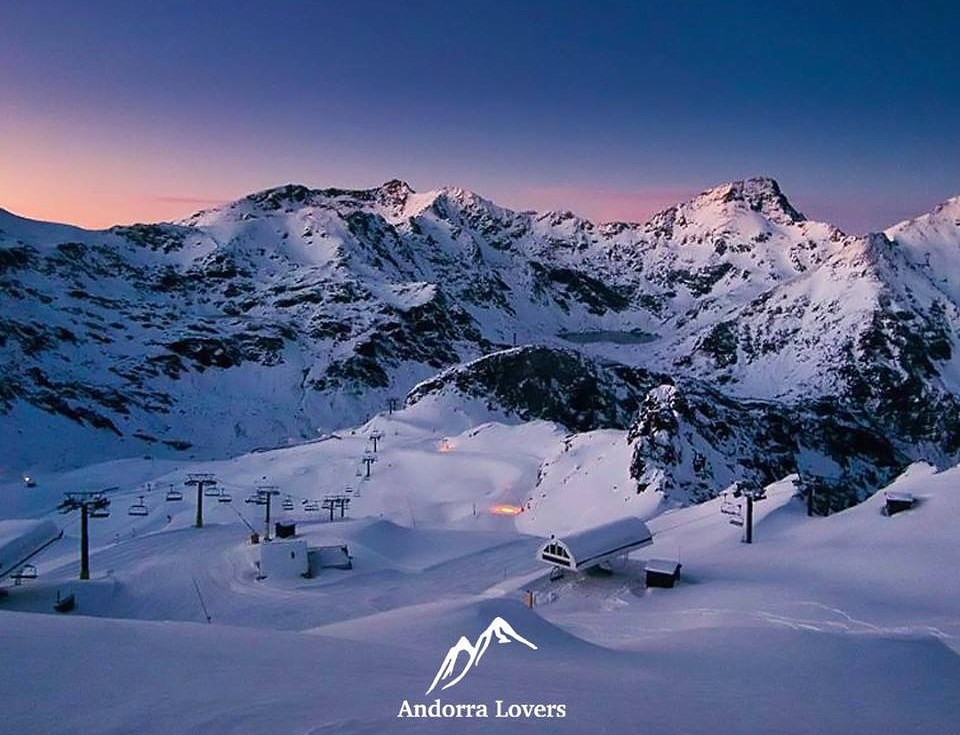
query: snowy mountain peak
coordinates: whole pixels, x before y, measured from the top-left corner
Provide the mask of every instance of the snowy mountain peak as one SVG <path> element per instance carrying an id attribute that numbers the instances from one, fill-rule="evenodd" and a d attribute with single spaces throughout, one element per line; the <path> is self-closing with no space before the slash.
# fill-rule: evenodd
<path id="1" fill-rule="evenodd" d="M 954 230 L 960 226 L 960 195 L 948 199 L 938 205 L 930 212 L 921 215 L 913 219 L 903 221 L 887 229 L 885 233 L 890 239 L 897 240 L 899 235 L 911 233 L 921 234 L 941 230 Z"/>
<path id="2" fill-rule="evenodd" d="M 751 210 L 760 213 L 775 224 L 792 224 L 805 221 L 804 215 L 794 208 L 782 192 L 776 180 L 768 177 L 754 177 L 725 184 L 706 190 L 693 200 L 692 204 L 703 206 L 722 204 L 744 205 Z"/>
<path id="3" fill-rule="evenodd" d="M 308 203 L 316 192 L 301 184 L 287 184 L 247 195 L 244 200 L 262 205 L 267 209 L 279 209 L 286 205 L 302 205 Z"/>
<path id="4" fill-rule="evenodd" d="M 960 195 L 957 195 L 946 200 L 939 205 L 934 210 L 934 214 L 948 216 L 955 218 L 960 218 Z"/>
<path id="5" fill-rule="evenodd" d="M 416 193 L 407 182 L 397 179 L 393 179 L 386 182 L 375 190 L 377 200 L 383 205 L 393 210 L 402 210 L 410 196 Z"/>
<path id="6" fill-rule="evenodd" d="M 391 179 L 383 184 L 379 189 L 384 192 L 393 193 L 397 193 L 403 195 L 414 193 L 414 191 L 408 183 L 399 179 Z"/>

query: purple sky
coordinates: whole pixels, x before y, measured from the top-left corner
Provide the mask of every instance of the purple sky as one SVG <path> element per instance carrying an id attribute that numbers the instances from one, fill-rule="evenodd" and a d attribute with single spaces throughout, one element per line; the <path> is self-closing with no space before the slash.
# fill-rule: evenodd
<path id="1" fill-rule="evenodd" d="M 367 187 L 398 177 L 421 189 L 460 185 L 514 208 L 566 208 L 597 219 L 639 219 L 712 185 L 753 175 L 773 175 L 799 210 L 854 231 L 882 228 L 960 192 L 960 60 L 954 35 L 960 21 L 957 3 L 780 2 L 776 3 L 628 2 L 359 2 L 344 4 L 301 2 L 33 2 L 0 5 L 0 207 L 28 216 L 96 226 L 173 217 L 288 181 L 315 186 Z"/>

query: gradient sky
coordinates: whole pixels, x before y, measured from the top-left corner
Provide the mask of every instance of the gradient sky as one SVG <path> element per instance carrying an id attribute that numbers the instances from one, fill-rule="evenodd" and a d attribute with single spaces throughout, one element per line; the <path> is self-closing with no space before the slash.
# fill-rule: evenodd
<path id="1" fill-rule="evenodd" d="M 0 206 L 22 215 L 91 226 L 171 218 L 283 182 L 362 188 L 400 177 L 419 189 L 459 185 L 515 208 L 567 208 L 596 219 L 639 219 L 714 184 L 758 174 L 775 176 L 794 204 L 809 216 L 835 222 L 852 231 L 877 229 L 928 210 L 960 189 L 960 2 L 683 2 L 539 2 L 425 2 L 244 2 L 29 1 L 0 3 Z"/>

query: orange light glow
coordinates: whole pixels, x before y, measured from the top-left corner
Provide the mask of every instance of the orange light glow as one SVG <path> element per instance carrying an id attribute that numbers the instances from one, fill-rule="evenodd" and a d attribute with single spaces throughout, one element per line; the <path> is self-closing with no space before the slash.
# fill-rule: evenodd
<path id="1" fill-rule="evenodd" d="M 491 507 L 489 511 L 493 514 L 504 515 L 519 515 L 523 510 L 523 508 L 519 506 L 507 504 L 499 504 Z"/>
<path id="2" fill-rule="evenodd" d="M 438 451 L 444 453 L 452 451 L 454 447 L 449 441 L 449 440 L 445 438 L 440 443 L 438 447 Z"/>

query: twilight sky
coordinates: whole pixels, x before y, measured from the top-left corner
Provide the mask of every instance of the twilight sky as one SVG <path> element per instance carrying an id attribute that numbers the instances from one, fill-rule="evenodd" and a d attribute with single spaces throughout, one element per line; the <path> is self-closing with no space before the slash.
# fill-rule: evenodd
<path id="1" fill-rule="evenodd" d="M 852 231 L 882 228 L 960 193 L 960 2 L 918 2 L 761 2 L 465 0 L 388 2 L 106 1 L 0 2 L 0 206 L 22 215 L 92 226 L 173 218 L 286 181 L 318 186 L 368 187 L 398 177 L 420 190 L 458 184 L 513 208 L 570 209 L 594 219 L 642 219 L 713 184 L 757 174 L 775 176 L 790 199 L 810 217 L 833 221 Z"/>

